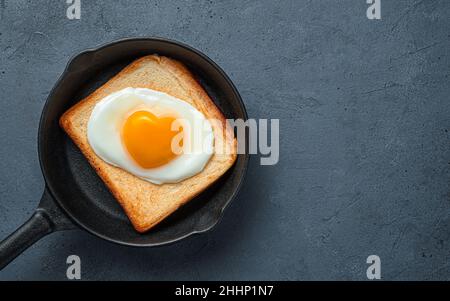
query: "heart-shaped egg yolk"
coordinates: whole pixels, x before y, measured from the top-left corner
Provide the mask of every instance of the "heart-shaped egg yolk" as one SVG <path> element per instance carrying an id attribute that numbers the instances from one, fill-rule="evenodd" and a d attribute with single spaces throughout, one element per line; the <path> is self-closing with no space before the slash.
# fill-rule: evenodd
<path id="1" fill-rule="evenodd" d="M 177 119 L 170 117 L 158 117 L 147 111 L 136 111 L 127 118 L 122 129 L 122 138 L 125 146 L 129 154 L 140 167 L 147 169 L 154 168 L 166 164 L 175 158 L 176 154 L 172 150 L 172 139 L 182 130 L 176 131 L 171 130 L 172 123 Z"/>

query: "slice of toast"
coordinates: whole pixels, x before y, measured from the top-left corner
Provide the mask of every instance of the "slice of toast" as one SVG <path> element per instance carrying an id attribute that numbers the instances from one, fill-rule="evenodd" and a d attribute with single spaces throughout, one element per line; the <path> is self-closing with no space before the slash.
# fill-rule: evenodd
<path id="1" fill-rule="evenodd" d="M 226 145 L 233 151 L 228 154 L 214 153 L 204 170 L 200 173 L 179 183 L 157 185 L 143 180 L 121 169 L 108 164 L 98 157 L 91 148 L 87 139 L 87 124 L 94 106 L 107 95 L 127 87 L 142 88 L 147 88 L 163 92 L 188 102 L 205 115 L 207 119 L 213 119 L 220 120 L 224 126 L 226 119 L 201 86 L 185 66 L 179 62 L 166 57 L 155 55 L 148 55 L 133 62 L 97 90 L 68 110 L 60 119 L 60 125 L 80 149 L 91 165 L 121 205 L 136 230 L 140 232 L 147 231 L 204 190 L 221 176 L 232 166 L 236 159 L 236 148 L 237 142 L 232 133 L 226 134 L 226 127 L 212 122 L 216 145 Z"/>

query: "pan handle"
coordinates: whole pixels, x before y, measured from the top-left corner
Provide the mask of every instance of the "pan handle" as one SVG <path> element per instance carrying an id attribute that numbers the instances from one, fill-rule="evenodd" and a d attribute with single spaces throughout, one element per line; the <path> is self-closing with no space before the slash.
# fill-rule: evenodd
<path id="1" fill-rule="evenodd" d="M 0 270 L 7 266 L 10 262 L 23 252 L 29 247 L 40 239 L 48 234 L 58 230 L 66 230 L 76 228 L 72 222 L 70 221 L 56 204 L 46 188 L 44 191 L 40 204 L 30 219 L 14 232 L 0 243 Z"/>
<path id="2" fill-rule="evenodd" d="M 38 240 L 48 234 L 52 232 L 52 222 L 43 210 L 38 209 L 29 220 L 13 233 L 3 241 L 0 244 L 0 270 L 4 268 L 7 265 L 15 258 Z"/>

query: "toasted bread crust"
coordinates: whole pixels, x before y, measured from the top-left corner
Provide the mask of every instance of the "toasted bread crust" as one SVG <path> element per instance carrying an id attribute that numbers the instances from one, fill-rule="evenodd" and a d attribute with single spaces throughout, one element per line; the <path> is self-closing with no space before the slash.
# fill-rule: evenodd
<path id="1" fill-rule="evenodd" d="M 61 126 L 78 147 L 121 205 L 136 230 L 140 232 L 145 232 L 157 224 L 184 204 L 200 193 L 220 177 L 232 166 L 236 159 L 236 140 L 233 134 L 226 131 L 226 127 L 222 127 L 212 124 L 216 143 L 221 142 L 233 151 L 229 154 L 214 154 L 202 172 L 179 183 L 158 185 L 145 181 L 119 168 L 109 165 L 98 157 L 91 148 L 87 139 L 87 124 L 93 109 L 98 102 L 106 96 L 127 87 L 142 88 L 147 88 L 163 92 L 186 101 L 195 107 L 209 119 L 221 120 L 222 125 L 226 124 L 226 119 L 205 91 L 186 67 L 179 62 L 166 57 L 155 55 L 148 55 L 133 62 L 93 93 L 70 108 L 59 120 Z"/>

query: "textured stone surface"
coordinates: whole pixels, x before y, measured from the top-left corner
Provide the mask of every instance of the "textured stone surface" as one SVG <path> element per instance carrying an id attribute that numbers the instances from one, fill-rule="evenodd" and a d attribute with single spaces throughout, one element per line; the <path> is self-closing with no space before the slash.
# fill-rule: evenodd
<path id="1" fill-rule="evenodd" d="M 62 232 L 50 235 L 37 243 L 0 273 L 0 279 L 65 279 L 66 257 L 72 253 L 82 257 L 82 279 L 202 280 L 245 279 L 315 280 L 366 279 L 366 256 L 377 253 L 382 259 L 382 278 L 387 279 L 450 279 L 450 172 L 449 130 L 450 126 L 449 48 L 450 38 L 450 1 L 382 0 L 382 21 L 369 21 L 366 17 L 366 0 L 258 1 L 82 1 L 82 20 L 73 22 L 65 18 L 66 3 L 62 0 L 42 1 L 0 0 L 0 171 L 0 237 L 5 237 L 29 217 L 36 206 L 44 185 L 38 162 L 36 139 L 40 112 L 47 95 L 70 57 L 78 51 L 120 38 L 134 36 L 160 36 L 180 40 L 202 50 L 225 69 L 241 92 L 250 116 L 256 118 L 279 118 L 281 130 L 281 157 L 278 166 L 260 167 L 258 157 L 253 158 L 245 184 L 239 196 L 226 212 L 222 221 L 213 231 L 170 246 L 152 249 L 136 249 L 117 246 L 80 231 Z"/>

